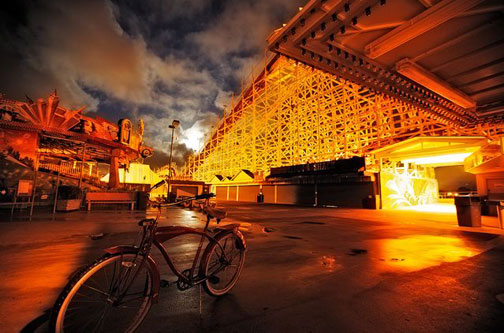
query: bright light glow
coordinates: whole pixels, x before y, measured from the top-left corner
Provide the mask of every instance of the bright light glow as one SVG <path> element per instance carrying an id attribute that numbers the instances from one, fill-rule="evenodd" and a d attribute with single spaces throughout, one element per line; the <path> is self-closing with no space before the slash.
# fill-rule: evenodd
<path id="1" fill-rule="evenodd" d="M 459 153 L 457 154 L 452 154 L 433 156 L 402 160 L 402 162 L 407 163 L 414 163 L 418 165 L 427 165 L 446 164 L 450 164 L 461 163 L 472 153 Z"/>
<path id="2" fill-rule="evenodd" d="M 206 114 L 206 119 L 199 120 L 194 123 L 190 128 L 183 129 L 180 136 L 180 142 L 186 145 L 187 148 L 191 149 L 196 151 L 200 149 L 205 139 L 205 135 L 209 130 L 209 124 L 217 120 L 217 115 L 210 113 Z"/>
<path id="3" fill-rule="evenodd" d="M 393 209 L 431 204 L 436 202 L 438 195 L 438 185 L 436 180 L 431 178 L 419 178 L 406 175 L 402 175 L 386 172 L 381 172 L 380 177 L 382 200 L 382 209 Z"/>
<path id="4" fill-rule="evenodd" d="M 401 210 L 417 211 L 422 212 L 445 213 L 449 213 L 453 214 L 456 213 L 456 206 L 452 203 L 435 203 L 431 204 L 419 205 L 407 207 L 398 208 Z"/>
<path id="5" fill-rule="evenodd" d="M 153 172 L 149 165 L 145 164 L 134 163 L 130 163 L 128 171 L 126 173 L 124 168 L 119 168 L 119 178 L 121 183 L 134 184 L 147 184 L 152 185 L 157 183 L 162 180 L 157 174 Z M 101 182 L 108 182 L 111 174 L 107 174 L 101 178 Z M 126 179 L 124 178 L 126 174 Z"/>
<path id="6" fill-rule="evenodd" d="M 187 131 L 189 135 L 185 138 L 181 139 L 181 142 L 185 144 L 189 149 L 195 150 L 197 151 L 200 147 L 204 139 L 204 135 L 206 134 L 199 129 L 192 129 Z"/>

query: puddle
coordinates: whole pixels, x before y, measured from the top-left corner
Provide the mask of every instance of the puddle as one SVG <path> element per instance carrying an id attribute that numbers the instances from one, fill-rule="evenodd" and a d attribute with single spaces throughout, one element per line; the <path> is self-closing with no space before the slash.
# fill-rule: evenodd
<path id="1" fill-rule="evenodd" d="M 283 237 L 285 238 L 292 239 L 302 240 L 303 238 L 295 236 L 284 235 Z"/>
<path id="2" fill-rule="evenodd" d="M 351 249 L 351 252 L 347 255 L 354 256 L 363 254 L 367 254 L 368 251 L 365 249 Z"/>
<path id="3" fill-rule="evenodd" d="M 391 268 L 397 268 L 409 271 L 413 271 L 439 265 L 445 262 L 456 262 L 473 256 L 479 252 L 464 242 L 462 238 L 447 236 L 415 235 L 393 239 L 383 239 L 378 243 L 377 252 L 381 261 Z"/>
<path id="4" fill-rule="evenodd" d="M 345 267 L 339 262 L 338 262 L 337 258 L 331 255 L 324 255 L 311 258 L 302 266 L 298 267 L 289 274 L 289 279 L 296 279 L 306 281 L 306 279 L 313 277 L 321 276 L 327 274 L 331 274 L 342 270 Z"/>
<path id="5" fill-rule="evenodd" d="M 92 240 L 97 240 L 102 239 L 105 235 L 105 233 L 100 233 L 96 234 L 89 234 L 89 238 Z"/>

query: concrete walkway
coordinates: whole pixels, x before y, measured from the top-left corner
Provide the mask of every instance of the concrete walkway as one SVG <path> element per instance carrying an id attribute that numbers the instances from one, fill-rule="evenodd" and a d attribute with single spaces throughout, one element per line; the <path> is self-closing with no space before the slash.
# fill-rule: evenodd
<path id="1" fill-rule="evenodd" d="M 245 267 L 239 282 L 230 294 L 218 299 L 202 294 L 198 287 L 180 293 L 174 286 L 162 290 L 159 303 L 152 308 L 141 328 L 140 332 L 197 332 L 201 331 L 250 332 L 419 331 L 455 331 L 460 332 L 483 331 L 504 331 L 504 305 L 498 301 L 497 295 L 504 293 L 504 247 L 501 232 L 494 228 L 482 228 L 483 233 L 457 227 L 452 215 L 404 211 L 383 211 L 224 203 L 230 217 L 222 222 L 241 222 L 249 247 Z M 1 284 L 0 289 L 0 326 L 3 332 L 44 331 L 47 313 L 69 275 L 77 268 L 101 255 L 107 246 L 133 242 L 138 229 L 135 222 L 147 214 L 142 212 L 96 210 L 89 213 L 81 212 L 53 215 L 38 214 L 32 221 L 19 221 L 0 223 Z M 172 207 L 164 212 L 160 225 L 173 224 L 202 227 L 204 219 L 201 212 Z M 197 238 L 173 241 L 170 250 L 179 265 L 188 265 Z M 175 281 L 173 276 L 164 265 L 161 269 L 164 279 Z M 102 233 L 104 238 L 93 240 L 88 235 Z M 160 265 L 162 259 L 156 254 L 155 258 Z"/>

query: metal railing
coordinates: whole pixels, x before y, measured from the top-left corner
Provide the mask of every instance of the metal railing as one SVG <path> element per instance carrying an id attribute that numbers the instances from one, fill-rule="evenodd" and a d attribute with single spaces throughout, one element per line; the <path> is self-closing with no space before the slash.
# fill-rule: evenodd
<path id="1" fill-rule="evenodd" d="M 79 178 L 81 173 L 81 162 L 78 161 L 74 162 L 63 161 L 59 163 L 54 163 L 43 161 L 39 162 L 39 169 L 44 169 L 57 172 L 61 175 L 70 177 L 75 178 Z M 91 166 L 87 164 L 84 164 L 84 169 L 82 172 L 84 178 L 91 178 L 98 179 L 99 177 L 95 171 L 94 173 Z"/>

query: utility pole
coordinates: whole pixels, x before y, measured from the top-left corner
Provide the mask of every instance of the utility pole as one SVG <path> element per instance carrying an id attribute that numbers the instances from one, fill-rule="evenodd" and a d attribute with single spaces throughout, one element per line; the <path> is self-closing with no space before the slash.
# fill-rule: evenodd
<path id="1" fill-rule="evenodd" d="M 173 146 L 174 136 L 174 132 L 176 128 L 180 125 L 180 121 L 178 120 L 173 120 L 171 125 L 168 127 L 172 129 L 171 138 L 170 155 L 169 164 L 168 168 L 169 166 L 168 184 L 167 195 L 168 202 L 171 202 L 171 189 L 172 169 L 171 171 L 172 166 Z"/>

